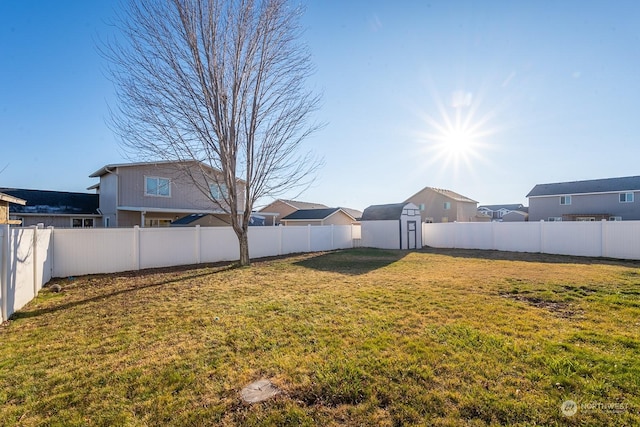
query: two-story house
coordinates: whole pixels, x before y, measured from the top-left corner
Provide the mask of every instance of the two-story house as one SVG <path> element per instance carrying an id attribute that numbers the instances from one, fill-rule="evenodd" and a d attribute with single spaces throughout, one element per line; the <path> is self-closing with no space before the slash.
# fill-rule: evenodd
<path id="1" fill-rule="evenodd" d="M 588 221 L 611 220 L 640 220 L 640 176 L 623 177 L 543 184 L 536 185 L 527 195 L 529 202 L 529 221 Z"/>
<path id="2" fill-rule="evenodd" d="M 451 222 L 476 222 L 482 220 L 478 213 L 477 206 L 478 202 L 450 190 L 428 187 L 426 187 L 404 201 L 414 203 L 420 210 L 422 222 L 432 223 Z"/>
<path id="3" fill-rule="evenodd" d="M 217 184 L 220 172 L 200 162 L 192 161 L 174 162 L 160 161 L 106 165 L 89 176 L 100 179 L 99 183 L 88 188 L 96 190 L 99 196 L 99 205 L 104 227 L 129 227 L 134 226 L 149 227 L 168 226 L 174 221 L 194 214 L 198 215 L 198 224 L 207 226 L 230 225 L 230 218 L 223 205 L 216 205 L 210 196 L 220 201 L 227 190 L 223 184 Z M 238 203 L 239 214 L 242 214 L 243 198 Z M 243 185 L 244 181 L 238 180 L 239 185 Z"/>

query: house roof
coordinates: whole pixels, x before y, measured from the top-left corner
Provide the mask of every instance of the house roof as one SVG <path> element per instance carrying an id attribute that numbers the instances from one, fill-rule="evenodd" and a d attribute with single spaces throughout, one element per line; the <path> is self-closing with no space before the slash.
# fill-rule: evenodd
<path id="1" fill-rule="evenodd" d="M 355 220 L 355 218 L 351 215 L 340 208 L 327 208 L 323 209 L 301 209 L 286 216 L 281 219 L 285 221 L 296 220 L 302 221 L 319 220 L 323 220 L 336 213 L 341 210 L 345 215 L 347 215 Z"/>
<path id="2" fill-rule="evenodd" d="M 208 214 L 204 213 L 193 213 L 186 216 L 180 218 L 171 222 L 171 226 L 176 225 L 176 226 L 183 225 L 188 225 L 202 218 Z"/>
<path id="3" fill-rule="evenodd" d="M 110 164 L 104 166 L 88 176 L 91 178 L 98 178 L 108 173 L 112 172 L 111 170 L 116 168 L 131 167 L 141 166 L 158 165 L 184 164 L 191 163 L 197 163 L 207 169 L 219 172 L 219 170 L 208 165 L 206 163 L 195 160 L 179 160 L 169 161 L 163 160 L 165 161 L 159 161 L 137 162 L 128 163 Z M 237 177 L 237 180 L 244 183 L 245 181 Z M 90 189 L 95 188 L 93 185 Z"/>
<path id="4" fill-rule="evenodd" d="M 358 219 L 362 217 L 363 212 L 356 209 L 348 208 L 344 207 L 340 207 L 342 210 L 357 220 Z"/>
<path id="5" fill-rule="evenodd" d="M 416 193 L 406 200 L 408 203 L 413 198 L 422 192 L 426 190 L 430 190 L 438 193 L 444 195 L 444 196 L 456 201 L 470 203 L 479 203 L 474 200 L 455 192 L 450 190 L 437 188 L 433 187 L 425 187 Z"/>
<path id="6" fill-rule="evenodd" d="M 379 205 L 373 205 L 366 208 L 363 213 L 361 219 L 362 221 L 385 220 L 397 220 L 401 217 L 404 207 L 410 203 L 404 202 L 400 203 L 389 204 Z"/>
<path id="7" fill-rule="evenodd" d="M 26 204 L 22 206 L 14 204 L 9 206 L 10 212 L 14 214 L 33 214 L 56 215 L 99 215 L 99 194 L 36 190 L 9 188 L 0 188 L 1 192 L 20 199 L 26 200 Z"/>
<path id="8" fill-rule="evenodd" d="M 2 201 L 15 204 L 24 205 L 26 204 L 26 201 L 22 199 L 3 193 L 0 192 L 0 201 Z"/>
<path id="9" fill-rule="evenodd" d="M 493 211 L 497 211 L 501 209 L 505 209 L 510 211 L 517 210 L 521 210 L 524 206 L 521 204 L 501 204 L 497 205 L 484 205 L 478 206 L 478 210 L 484 208 Z"/>
<path id="10" fill-rule="evenodd" d="M 305 202 L 301 201 L 281 199 L 278 199 L 267 206 L 279 201 L 299 210 L 302 209 L 317 209 L 330 208 L 323 204 L 319 203 Z"/>
<path id="11" fill-rule="evenodd" d="M 599 179 L 556 183 L 540 184 L 536 185 L 527 195 L 527 197 L 532 197 L 556 195 L 563 195 L 593 193 L 600 193 L 626 191 L 633 191 L 640 190 L 640 176 L 623 177 Z"/>

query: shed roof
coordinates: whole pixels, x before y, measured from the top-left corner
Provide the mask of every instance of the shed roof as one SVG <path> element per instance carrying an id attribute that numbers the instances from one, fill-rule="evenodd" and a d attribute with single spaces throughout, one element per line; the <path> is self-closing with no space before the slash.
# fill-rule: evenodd
<path id="1" fill-rule="evenodd" d="M 380 205 L 373 205 L 366 208 L 363 213 L 361 219 L 362 221 L 385 220 L 400 220 L 404 207 L 410 203 L 404 202 L 401 203 L 388 204 Z"/>
<path id="2" fill-rule="evenodd" d="M 531 197 L 557 195 L 563 195 L 593 193 L 600 193 L 626 191 L 633 191 L 640 190 L 640 176 L 630 176 L 626 177 L 611 178 L 588 180 L 564 182 L 557 183 L 539 184 L 535 186 L 526 196 Z"/>
<path id="3" fill-rule="evenodd" d="M 0 188 L 1 192 L 20 199 L 26 200 L 26 204 L 22 206 L 21 205 L 11 204 L 9 209 L 10 213 L 17 214 L 71 215 L 94 215 L 99 214 L 98 210 L 99 206 L 99 194 L 69 192 L 7 188 Z"/>

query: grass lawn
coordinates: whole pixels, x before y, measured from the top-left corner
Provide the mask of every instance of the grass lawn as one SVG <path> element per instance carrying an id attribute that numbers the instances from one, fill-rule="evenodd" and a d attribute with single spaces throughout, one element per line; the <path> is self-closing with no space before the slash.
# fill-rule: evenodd
<path id="1" fill-rule="evenodd" d="M 60 294 L 44 289 L 38 297 L 0 328 L 0 425 L 208 426 L 213 425 L 399 425 L 571 425 L 640 425 L 640 263 L 487 251 L 429 250 L 410 252 L 356 249 L 322 254 L 309 254 L 255 262 L 249 269 L 212 266 L 82 277 L 53 281 L 63 286 Z M 283 392 L 269 401 L 248 405 L 241 401 L 239 391 L 257 379 L 269 379 Z M 561 405 L 569 399 L 577 403 L 579 412 L 569 417 L 562 414 Z"/>

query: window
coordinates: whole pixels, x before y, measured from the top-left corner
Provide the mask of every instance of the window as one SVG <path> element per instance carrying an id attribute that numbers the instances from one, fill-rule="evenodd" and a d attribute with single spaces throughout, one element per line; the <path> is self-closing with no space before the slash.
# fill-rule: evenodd
<path id="1" fill-rule="evenodd" d="M 211 196 L 216 200 L 222 200 L 227 197 L 228 197 L 228 190 L 226 186 L 227 185 L 220 183 L 222 184 L 211 184 L 210 187 Z"/>
<path id="2" fill-rule="evenodd" d="M 634 193 L 628 192 L 630 193 L 620 193 L 619 196 L 619 202 L 622 203 L 630 203 L 634 202 Z"/>
<path id="3" fill-rule="evenodd" d="M 594 217 L 576 217 L 576 221 L 583 222 L 592 222 L 596 221 L 596 218 Z"/>
<path id="4" fill-rule="evenodd" d="M 420 211 L 424 211 L 425 209 L 425 204 L 423 203 L 422 202 L 419 206 Z"/>
<path id="5" fill-rule="evenodd" d="M 171 224 L 171 219 L 153 219 L 145 218 L 144 225 L 145 228 L 156 227 L 169 227 Z"/>
<path id="6" fill-rule="evenodd" d="M 610 218 L 609 216 L 609 221 L 622 221 L 622 217 L 620 216 L 611 216 Z"/>
<path id="7" fill-rule="evenodd" d="M 170 180 L 166 178 L 154 177 L 145 177 L 145 196 L 167 197 L 171 197 L 171 191 Z"/>
<path id="8" fill-rule="evenodd" d="M 94 219 L 92 218 L 72 218 L 71 221 L 71 226 L 74 228 L 93 228 L 94 226 Z"/>
<path id="9" fill-rule="evenodd" d="M 562 217 L 549 217 L 548 220 L 550 222 L 560 222 L 562 221 Z"/>
<path id="10" fill-rule="evenodd" d="M 444 208 L 445 210 L 449 210 L 451 207 L 451 203 L 449 202 L 444 202 Z"/>
<path id="11" fill-rule="evenodd" d="M 560 205 L 571 205 L 571 196 L 560 196 Z"/>

